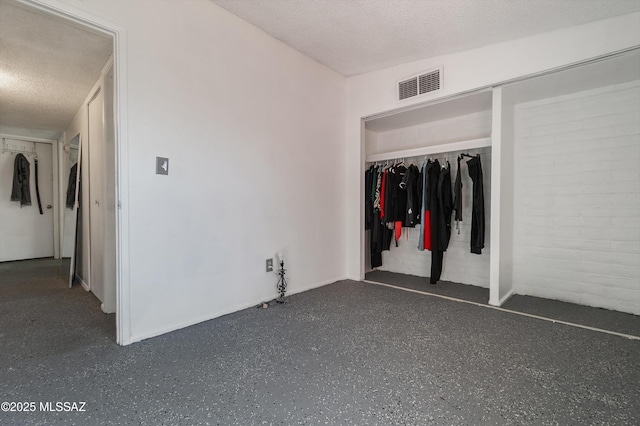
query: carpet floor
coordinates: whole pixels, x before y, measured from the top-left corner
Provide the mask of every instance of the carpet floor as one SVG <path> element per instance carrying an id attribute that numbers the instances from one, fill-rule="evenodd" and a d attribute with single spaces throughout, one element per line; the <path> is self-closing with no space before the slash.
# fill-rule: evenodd
<path id="1" fill-rule="evenodd" d="M 548 299 L 530 296 L 514 295 L 501 307 L 509 310 L 548 318 L 630 335 L 640 337 L 640 316 L 615 311 L 606 309 L 596 308 Z M 475 286 L 445 281 L 441 281 L 435 285 L 429 284 L 428 278 L 385 271 L 375 271 L 368 272 L 365 278 L 368 280 L 433 294 L 451 297 L 471 302 L 487 304 L 489 299 L 489 289 Z"/>
<path id="2" fill-rule="evenodd" d="M 288 303 L 263 309 L 251 308 L 122 348 L 114 343 L 114 316 L 101 313 L 97 300 L 80 287 L 69 288 L 44 267 L 31 266 L 20 272 L 12 265 L 0 265 L 0 402 L 36 402 L 36 410 L 28 412 L 0 411 L 0 425 L 386 425 L 640 424 L 640 341 L 620 337 L 366 283 L 343 281 L 288 297 Z M 85 402 L 84 411 L 55 411 L 56 402 Z"/>

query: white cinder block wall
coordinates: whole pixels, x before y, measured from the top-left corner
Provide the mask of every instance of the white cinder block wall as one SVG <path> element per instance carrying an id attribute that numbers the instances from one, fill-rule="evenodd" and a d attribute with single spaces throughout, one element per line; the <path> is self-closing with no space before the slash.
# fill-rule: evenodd
<path id="1" fill-rule="evenodd" d="M 640 314 L 640 80 L 554 98 L 515 105 L 515 152 L 514 265 L 513 276 L 516 293 L 550 298 L 633 313 Z"/>
<path id="2" fill-rule="evenodd" d="M 490 212 L 491 152 L 490 147 L 464 151 L 472 155 L 480 152 L 483 171 L 483 176 L 485 203 L 485 248 L 481 255 L 470 253 L 471 214 L 472 202 L 472 182 L 469 176 L 465 160 L 461 161 L 461 176 L 463 184 L 463 220 L 460 224 L 460 235 L 455 228 L 454 214 L 452 217 L 452 234 L 449 247 L 444 256 L 442 280 L 451 281 L 485 287 L 489 287 L 490 231 Z M 444 120 L 378 133 L 372 139 L 367 133 L 366 148 L 367 154 L 395 151 L 491 136 L 491 110 L 476 113 Z M 417 250 L 420 228 L 403 228 L 403 234 L 396 247 L 393 241 L 391 245 L 391 250 L 382 252 L 383 265 L 376 269 L 425 277 L 430 276 L 431 252 Z M 439 161 L 446 159 L 451 163 L 452 185 L 455 179 L 457 168 L 456 158 L 459 152 L 455 151 L 428 156 Z M 421 167 L 426 157 L 406 159 L 407 166 L 411 161 Z M 368 256 L 369 236 L 368 231 L 365 235 Z"/>

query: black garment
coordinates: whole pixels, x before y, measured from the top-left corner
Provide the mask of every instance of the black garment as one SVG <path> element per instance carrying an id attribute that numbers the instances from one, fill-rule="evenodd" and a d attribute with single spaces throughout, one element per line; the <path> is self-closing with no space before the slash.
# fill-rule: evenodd
<path id="1" fill-rule="evenodd" d="M 425 180 L 426 180 L 424 192 L 425 200 L 425 210 L 431 210 L 431 204 L 435 196 L 437 187 L 437 182 L 439 175 L 440 165 L 437 159 L 433 161 L 428 161 L 426 168 L 426 175 Z"/>
<path id="2" fill-rule="evenodd" d="M 365 205 L 365 230 L 368 230 L 372 228 L 373 214 L 373 202 L 371 194 L 372 186 L 372 177 L 374 170 L 374 165 L 365 171 Z M 69 197 L 70 193 L 68 190 L 67 197 L 67 207 L 73 207 L 69 205 Z M 71 174 L 69 180 L 69 184 L 68 188 L 71 189 Z M 72 172 L 73 174 L 73 167 Z"/>
<path id="3" fill-rule="evenodd" d="M 374 218 L 372 222 L 372 228 L 370 232 L 370 257 L 371 267 L 374 268 L 382 266 L 382 254 L 383 240 L 382 242 L 383 234 L 383 229 L 380 218 L 379 214 L 380 214 L 379 210 L 374 210 Z"/>
<path id="4" fill-rule="evenodd" d="M 430 221 L 431 249 L 434 250 L 439 246 L 438 236 L 439 222 L 440 215 L 439 214 L 438 189 L 438 184 L 440 176 L 441 168 L 437 159 L 427 166 L 427 172 L 426 209 L 430 211 Z"/>
<path id="5" fill-rule="evenodd" d="M 435 249 L 439 250 L 446 251 L 450 240 L 451 232 L 451 217 L 453 205 L 451 187 L 450 168 L 447 162 L 447 166 L 442 168 L 439 175 L 437 191 L 438 207 L 438 225 L 436 243 Z"/>
<path id="6" fill-rule="evenodd" d="M 420 173 L 418 194 L 420 194 L 420 232 L 418 246 L 418 248 L 421 252 L 430 247 L 430 240 L 426 242 L 425 236 L 426 230 L 430 225 L 430 212 L 427 213 L 426 201 L 427 201 L 426 191 L 428 186 L 427 183 L 428 172 L 427 171 L 430 166 L 431 161 L 427 160 L 423 165 Z"/>
<path id="7" fill-rule="evenodd" d="M 393 220 L 394 212 L 392 207 L 391 180 L 391 168 L 387 168 L 383 176 L 384 182 L 384 212 L 383 223 L 387 223 L 395 221 Z"/>
<path id="8" fill-rule="evenodd" d="M 451 189 L 450 169 L 445 167 L 441 169 L 438 161 L 436 159 L 428 169 L 428 197 L 430 214 L 431 248 L 431 268 L 430 283 L 435 284 L 439 281 L 441 276 L 444 252 L 447 250 L 451 233 L 451 216 L 453 204 Z"/>
<path id="9" fill-rule="evenodd" d="M 438 239 L 440 225 L 439 220 L 441 216 L 439 213 L 440 205 L 438 201 L 438 184 L 440 176 L 440 165 L 437 159 L 431 163 L 427 165 L 427 174 L 426 207 L 430 214 L 431 258 L 431 264 L 430 283 L 435 284 L 439 281 L 442 269 L 442 261 L 443 259 L 442 250 L 438 249 L 440 243 Z"/>
<path id="10" fill-rule="evenodd" d="M 407 198 L 403 223 L 403 226 L 408 227 L 415 227 L 416 224 L 419 224 L 421 204 L 419 189 L 420 170 L 415 165 L 411 164 L 406 172 L 403 180 L 400 185 L 405 189 Z"/>
<path id="11" fill-rule="evenodd" d="M 76 192 L 77 170 L 77 163 L 72 166 L 69 174 L 66 199 L 66 207 L 72 210 L 75 204 Z"/>
<path id="12" fill-rule="evenodd" d="M 398 221 L 404 222 L 406 214 L 405 210 L 406 208 L 407 196 L 406 191 L 401 185 L 406 173 L 407 169 L 404 165 L 396 165 L 387 170 L 387 180 L 385 183 L 385 201 L 384 210 L 385 216 L 384 218 L 386 223 L 394 223 Z"/>
<path id="13" fill-rule="evenodd" d="M 376 193 L 379 199 L 380 189 L 377 185 L 379 184 L 379 173 L 382 170 L 375 166 L 371 166 L 365 173 L 365 230 L 370 230 L 369 236 L 370 240 L 369 246 L 370 252 L 370 262 L 372 268 L 382 266 L 382 258 L 381 254 L 383 246 L 383 232 L 380 215 L 379 205 L 374 208 Z"/>
<path id="14" fill-rule="evenodd" d="M 35 186 L 37 202 L 40 215 L 43 215 L 43 213 L 40 195 L 39 191 L 39 187 L 38 166 L 38 160 L 37 158 L 34 160 L 35 164 Z"/>
<path id="15" fill-rule="evenodd" d="M 462 187 L 460 165 L 460 156 L 458 156 L 457 161 L 457 169 L 455 181 L 454 186 L 454 199 L 453 208 L 455 211 L 455 216 L 456 226 L 458 229 L 458 222 L 462 222 Z"/>
<path id="16" fill-rule="evenodd" d="M 21 206 L 31 206 L 30 185 L 30 165 L 24 154 L 17 154 L 14 161 L 14 166 L 13 183 L 11 197 L 11 201 L 20 201 Z"/>
<path id="17" fill-rule="evenodd" d="M 484 249 L 485 234 L 485 214 L 484 205 L 483 176 L 480 157 L 479 155 L 467 161 L 469 173 L 473 183 L 473 198 L 471 232 L 471 253 L 480 254 L 483 247 Z"/>
<path id="18" fill-rule="evenodd" d="M 440 279 L 442 271 L 443 263 L 444 251 L 432 250 L 431 253 L 431 263 L 430 280 L 430 284 L 436 284 Z"/>

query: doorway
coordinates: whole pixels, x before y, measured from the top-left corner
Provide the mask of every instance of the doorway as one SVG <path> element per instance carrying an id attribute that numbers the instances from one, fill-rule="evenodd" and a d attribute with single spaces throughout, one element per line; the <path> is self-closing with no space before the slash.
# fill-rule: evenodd
<path id="1" fill-rule="evenodd" d="M 56 176 L 54 172 L 56 160 L 53 148 L 54 141 L 2 137 L 2 153 L 0 157 L 0 182 L 6 183 L 0 186 L 0 262 L 40 258 L 56 257 L 54 239 L 54 223 L 57 204 L 54 195 L 54 189 L 57 185 Z M 24 165 L 28 180 L 24 182 L 25 190 L 20 199 L 14 200 L 14 180 L 21 179 L 15 174 L 19 163 Z"/>
<path id="2" fill-rule="evenodd" d="M 93 234 L 87 228 L 84 236 L 88 236 L 88 244 L 83 248 L 82 257 L 87 260 L 88 266 L 83 273 L 86 280 L 90 282 L 96 280 L 100 270 L 96 256 L 102 251 L 103 257 L 109 258 L 109 262 L 102 262 L 102 270 L 111 267 L 110 273 L 101 273 L 103 284 L 105 279 L 110 281 L 113 295 L 110 299 L 109 306 L 105 308 L 104 297 L 97 297 L 103 302 L 102 311 L 115 313 L 116 330 L 127 330 L 118 313 L 121 309 L 116 302 L 119 283 L 118 245 L 117 233 L 121 228 L 118 223 L 116 201 L 120 197 L 116 192 L 116 172 L 121 164 L 116 156 L 120 133 L 116 126 L 125 124 L 118 118 L 125 113 L 119 110 L 118 105 L 119 94 L 118 79 L 121 70 L 120 57 L 121 49 L 117 49 L 119 42 L 121 29 L 104 22 L 92 22 L 93 18 L 75 10 L 65 10 L 66 6 L 58 4 L 54 6 L 48 6 L 46 1 L 26 0 L 0 0 L 0 6 L 6 6 L 28 10 L 32 13 L 36 13 L 44 17 L 53 24 L 82 30 L 94 34 L 99 34 L 110 40 L 110 54 L 113 58 L 112 64 L 108 71 L 109 75 L 109 88 L 105 88 L 105 76 L 103 72 L 100 76 L 102 86 L 102 96 L 106 98 L 110 97 L 112 103 L 103 107 L 98 121 L 103 125 L 103 133 L 110 135 L 111 146 L 103 152 L 114 157 L 104 161 L 105 166 L 101 168 L 96 166 L 91 170 L 88 150 L 85 159 L 86 166 L 82 173 L 86 174 L 86 178 L 82 179 L 86 192 L 86 202 L 93 201 L 88 197 L 92 181 L 103 188 L 101 207 L 114 220 L 108 227 L 102 226 L 103 232 L 102 239 L 99 232 L 92 228 Z M 69 119 L 66 124 L 77 121 L 87 137 L 82 140 L 88 149 L 90 141 L 88 135 L 89 130 L 87 117 L 90 112 L 90 107 L 86 100 L 77 106 L 85 113 L 77 113 L 73 120 Z M 49 147 L 53 156 L 63 151 L 63 146 L 67 144 L 69 139 L 75 136 L 75 131 L 66 132 L 65 128 Z M 44 254 L 28 255 L 22 258 L 45 257 L 57 257 L 55 248 L 61 249 L 62 244 L 46 241 L 46 246 L 54 250 L 53 254 L 48 251 Z M 96 217 L 97 213 L 84 209 L 81 223 L 88 227 L 91 223 L 90 213 Z M 50 73 L 56 75 L 56 79 L 63 80 L 72 80 L 75 76 L 74 67 L 69 66 L 70 71 L 69 75 Z M 120 344 L 127 344 L 128 337 L 116 331 L 116 341 Z M 62 228 L 62 219 L 51 220 L 53 230 Z M 47 81 L 48 76 L 43 72 L 41 76 L 46 85 L 56 84 L 56 81 Z M 92 50 L 83 45 L 83 52 L 89 61 Z M 52 202 L 43 201 L 43 208 L 50 204 L 54 206 L 53 198 L 61 197 L 52 193 Z M 23 41 L 26 45 L 39 42 L 26 37 Z M 73 44 L 67 43 L 60 43 L 64 49 L 73 49 Z M 109 231 L 113 241 L 105 242 L 103 237 Z M 110 108 L 111 116 L 106 123 L 105 108 Z M 111 96 L 105 96 L 105 90 L 112 90 Z M 67 52 L 59 52 L 61 57 L 66 57 Z M 37 45 L 33 47 L 43 49 L 43 45 Z M 114 194 L 106 194 L 107 190 L 111 190 Z M 92 147 L 97 150 L 103 147 L 97 146 Z M 38 158 L 45 155 L 38 152 Z M 1 122 L 0 124 L 0 131 L 4 129 Z M 20 135 L 20 131 L 11 133 Z M 22 128 L 30 128 L 28 124 Z M 12 20 L 2 20 L 7 23 Z M 88 90 L 85 96 L 90 95 Z M 56 211 L 54 207 L 50 210 Z"/>

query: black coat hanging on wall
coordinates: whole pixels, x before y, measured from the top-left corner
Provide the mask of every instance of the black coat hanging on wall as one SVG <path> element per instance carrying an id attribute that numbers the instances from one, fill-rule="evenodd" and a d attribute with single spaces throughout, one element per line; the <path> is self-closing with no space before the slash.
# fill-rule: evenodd
<path id="1" fill-rule="evenodd" d="M 11 201 L 19 201 L 21 206 L 31 206 L 30 185 L 30 164 L 24 155 L 20 153 L 16 155 L 14 162 L 14 166 L 13 183 L 11 197 Z"/>

